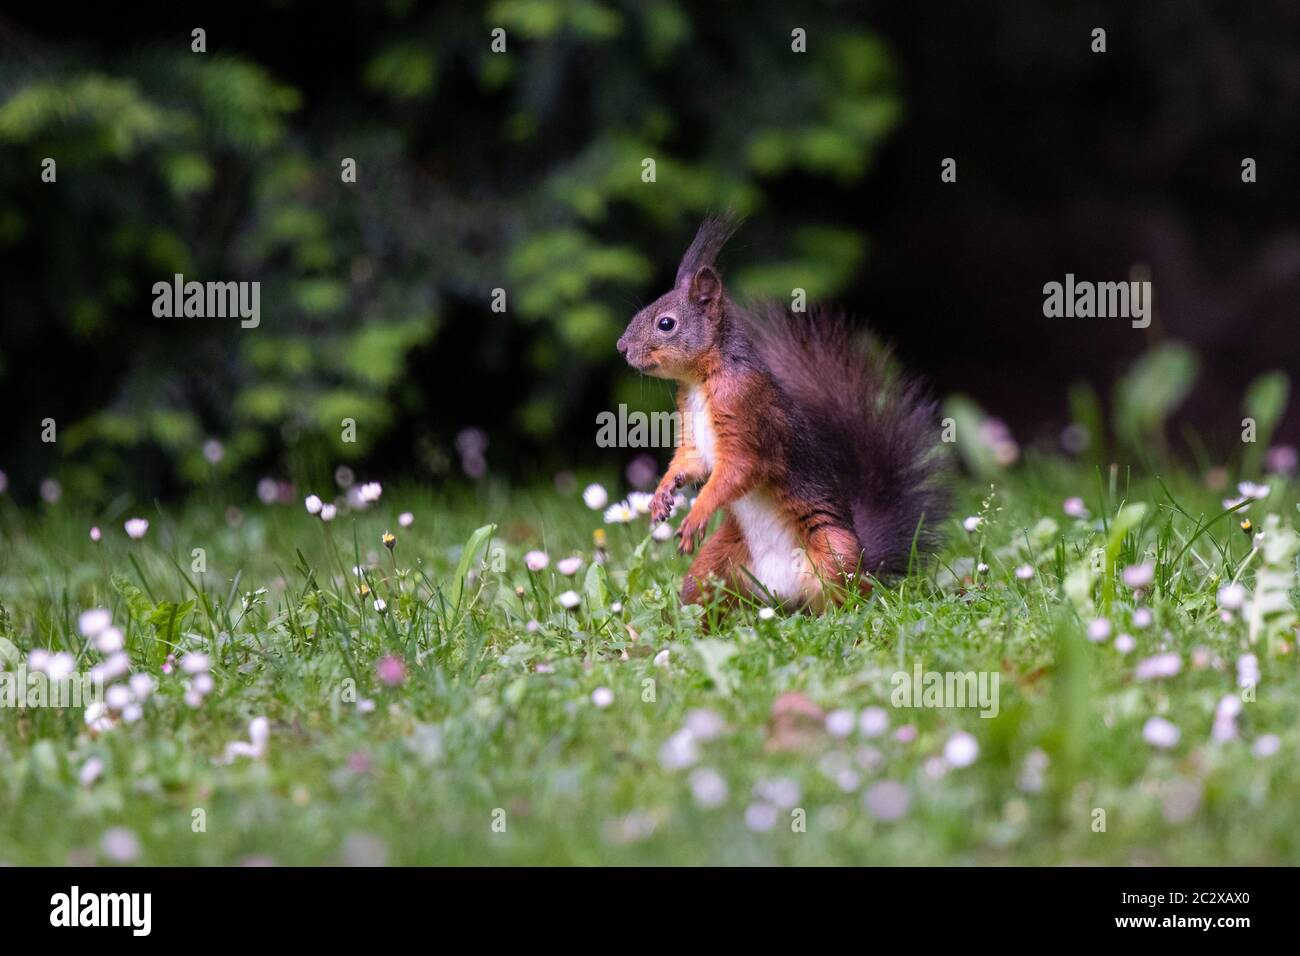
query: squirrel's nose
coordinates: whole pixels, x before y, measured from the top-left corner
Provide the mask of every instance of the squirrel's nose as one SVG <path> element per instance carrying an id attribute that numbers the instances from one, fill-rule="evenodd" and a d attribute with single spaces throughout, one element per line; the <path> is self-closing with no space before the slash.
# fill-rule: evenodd
<path id="1" fill-rule="evenodd" d="M 628 346 L 625 337 L 620 337 L 617 342 L 617 348 L 620 354 L 626 355 Z"/>

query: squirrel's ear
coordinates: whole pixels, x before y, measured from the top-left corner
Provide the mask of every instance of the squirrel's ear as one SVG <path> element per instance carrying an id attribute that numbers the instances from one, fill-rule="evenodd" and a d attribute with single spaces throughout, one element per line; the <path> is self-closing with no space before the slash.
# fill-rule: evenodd
<path id="1" fill-rule="evenodd" d="M 716 311 L 722 295 L 722 283 L 716 271 L 710 266 L 705 265 L 699 268 L 692 276 L 688 293 L 690 300 L 710 312 Z"/>

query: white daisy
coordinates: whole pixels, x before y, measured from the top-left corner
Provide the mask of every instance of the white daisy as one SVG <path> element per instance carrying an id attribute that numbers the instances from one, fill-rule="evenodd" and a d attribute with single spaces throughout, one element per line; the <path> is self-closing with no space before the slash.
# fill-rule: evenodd
<path id="1" fill-rule="evenodd" d="M 1219 589 L 1217 597 L 1219 608 L 1226 610 L 1236 610 L 1241 608 L 1245 602 L 1247 595 L 1246 589 L 1240 583 L 1231 583 Z"/>
<path id="2" fill-rule="evenodd" d="M 608 495 L 605 489 L 601 485 L 593 483 L 585 488 L 582 494 L 583 499 L 586 505 L 592 510 L 598 510 L 603 509 L 608 502 Z"/>
<path id="3" fill-rule="evenodd" d="M 46 666 L 45 672 L 51 681 L 59 682 L 65 680 L 71 676 L 75 669 L 75 659 L 71 654 L 64 652 L 59 652 L 50 657 Z"/>
<path id="4" fill-rule="evenodd" d="M 124 643 L 124 637 L 120 629 L 113 627 L 109 627 L 94 637 L 92 643 L 99 652 L 106 655 L 114 654 L 122 650 Z"/>
<path id="5" fill-rule="evenodd" d="M 1143 737 L 1151 745 L 1159 748 L 1166 749 L 1176 746 L 1181 736 L 1181 730 L 1174 724 L 1163 717 L 1151 717 L 1145 724 L 1143 730 Z"/>
<path id="6" fill-rule="evenodd" d="M 78 619 L 78 629 L 84 637 L 93 638 L 112 625 L 111 614 L 107 609 L 96 608 L 82 612 Z"/>
<path id="7" fill-rule="evenodd" d="M 1109 638 L 1111 633 L 1111 625 L 1109 621 L 1103 618 L 1098 618 L 1090 621 L 1087 628 L 1087 634 L 1090 641 L 1097 642 L 1103 642 Z"/>
<path id="8" fill-rule="evenodd" d="M 693 771 L 689 777 L 689 782 L 696 804 L 702 808 L 714 808 L 725 802 L 729 794 L 729 789 L 725 780 L 718 772 L 710 768 L 701 767 Z"/>
<path id="9" fill-rule="evenodd" d="M 837 708 L 826 715 L 825 725 L 828 735 L 837 738 L 845 738 L 853 731 L 855 724 L 855 714 L 851 709 Z"/>
<path id="10" fill-rule="evenodd" d="M 670 736 L 661 747 L 659 753 L 659 760 L 662 767 L 669 770 L 682 769 L 693 765 L 698 762 L 700 756 L 696 738 L 689 729 L 683 728 Z"/>
<path id="11" fill-rule="evenodd" d="M 1063 504 L 1063 510 L 1066 515 L 1078 519 L 1088 519 L 1089 513 L 1082 498 L 1078 497 L 1070 497 L 1065 500 Z"/>
<path id="12" fill-rule="evenodd" d="M 604 521 L 608 524 L 624 524 L 629 523 L 635 519 L 636 513 L 634 509 L 625 501 L 623 501 L 611 506 L 603 512 Z"/>
<path id="13" fill-rule="evenodd" d="M 889 726 L 889 718 L 887 713 L 883 708 L 876 706 L 865 708 L 859 719 L 859 729 L 862 735 L 869 738 L 881 736 L 886 732 Z"/>
<path id="14" fill-rule="evenodd" d="M 974 762 L 979 752 L 979 746 L 974 736 L 965 732 L 958 732 L 948 739 L 944 747 L 944 758 L 951 766 L 960 768 L 968 766 Z"/>
<path id="15" fill-rule="evenodd" d="M 1267 498 L 1270 492 L 1270 486 L 1257 484 L 1249 481 L 1243 481 L 1238 484 L 1238 490 L 1243 498 L 1255 500 L 1261 500 Z"/>
<path id="16" fill-rule="evenodd" d="M 209 655 L 203 652 L 189 652 L 183 656 L 180 663 L 182 671 L 187 674 L 193 675 L 206 672 L 210 669 L 210 659 Z"/>

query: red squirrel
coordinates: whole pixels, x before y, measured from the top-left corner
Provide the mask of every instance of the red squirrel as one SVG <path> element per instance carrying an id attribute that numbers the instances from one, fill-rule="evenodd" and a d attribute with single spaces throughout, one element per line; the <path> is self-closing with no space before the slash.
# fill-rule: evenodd
<path id="1" fill-rule="evenodd" d="M 944 510 L 943 457 L 937 452 L 937 409 L 915 380 L 892 373 L 888 354 L 868 336 L 856 334 L 844 316 L 823 310 L 795 313 L 774 305 L 741 308 L 726 294 L 715 259 L 737 225 L 728 217 L 706 219 L 681 261 L 673 288 L 634 316 L 616 346 L 640 373 L 679 382 L 680 440 L 649 505 L 653 522 L 667 521 L 679 490 L 686 484 L 703 484 L 677 532 L 681 554 L 697 553 L 680 589 L 683 604 L 744 595 L 819 610 L 844 600 L 850 589 L 869 594 L 872 578 L 906 571 L 914 544 L 928 549 Z M 713 514 L 724 507 L 727 514 L 715 533 L 700 545 Z"/>

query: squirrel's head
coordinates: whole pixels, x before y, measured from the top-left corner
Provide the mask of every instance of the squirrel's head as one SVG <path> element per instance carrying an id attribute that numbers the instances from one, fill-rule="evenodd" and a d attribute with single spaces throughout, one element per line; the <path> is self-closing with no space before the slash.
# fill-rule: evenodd
<path id="1" fill-rule="evenodd" d="M 731 218 L 710 218 L 704 222 L 680 263 L 673 288 L 634 316 L 616 345 L 632 367 L 648 375 L 681 381 L 703 379 L 711 357 L 716 353 L 728 308 L 724 287 L 715 266 L 716 255 L 737 226 Z"/>

